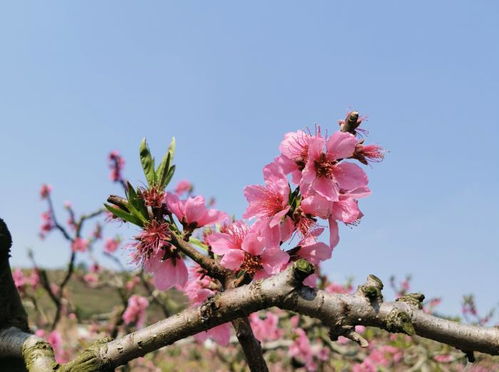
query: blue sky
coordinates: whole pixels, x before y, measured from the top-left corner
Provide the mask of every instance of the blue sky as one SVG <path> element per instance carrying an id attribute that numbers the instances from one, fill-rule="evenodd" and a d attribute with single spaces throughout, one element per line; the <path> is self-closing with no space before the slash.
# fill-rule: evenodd
<path id="1" fill-rule="evenodd" d="M 108 181 L 106 154 L 117 148 L 127 159 L 126 175 L 134 183 L 142 182 L 137 156 L 138 142 L 146 136 L 154 153 L 161 157 L 172 135 L 177 138 L 177 179 L 190 178 L 201 194 L 217 196 L 219 208 L 240 216 L 246 207 L 242 187 L 261 182 L 261 168 L 277 154 L 277 147 L 285 132 L 319 124 L 332 130 L 348 110 L 355 109 L 368 116 L 369 141 L 383 145 L 390 151 L 384 162 L 367 169 L 374 195 L 360 203 L 365 216 L 359 227 L 341 229 L 341 241 L 325 268 L 337 281 L 353 275 L 358 281 L 373 272 L 386 281 L 390 275 L 414 274 L 413 289 L 445 299 L 441 310 L 457 314 L 462 294 L 476 293 L 479 307 L 485 310 L 499 303 L 496 285 L 499 280 L 498 115 L 496 111 L 499 95 L 499 2 L 491 1 L 375 1 L 327 1 L 179 2 L 85 1 L 11 2 L 0 5 L 0 103 L 2 178 L 0 216 L 8 222 L 15 238 L 14 265 L 27 265 L 26 248 L 32 247 L 41 265 L 61 266 L 70 254 L 65 244 L 55 233 L 43 242 L 36 238 L 44 206 L 37 193 L 43 181 L 53 185 L 56 205 L 71 199 L 77 211 L 88 211 L 100 205 L 109 194 L 120 190 Z M 124 227 L 124 235 L 134 231 Z"/>

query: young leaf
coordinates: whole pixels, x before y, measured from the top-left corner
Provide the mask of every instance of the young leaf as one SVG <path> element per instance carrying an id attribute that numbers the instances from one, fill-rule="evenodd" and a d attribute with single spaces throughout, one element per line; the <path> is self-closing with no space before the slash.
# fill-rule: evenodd
<path id="1" fill-rule="evenodd" d="M 173 161 L 175 153 L 176 147 L 176 142 L 175 137 L 172 137 L 172 139 L 168 148 L 168 152 L 170 155 L 171 161 Z"/>
<path id="2" fill-rule="evenodd" d="M 170 152 L 167 152 L 163 158 L 156 172 L 156 175 L 159 188 L 162 190 L 166 187 L 165 183 L 170 166 L 171 157 Z"/>
<path id="3" fill-rule="evenodd" d="M 137 193 L 129 182 L 127 182 L 126 195 L 129 203 L 129 207 L 130 205 L 142 216 L 139 218 L 147 220 L 148 214 L 147 208 L 145 204 L 143 199 L 139 197 Z"/>
<path id="4" fill-rule="evenodd" d="M 142 227 L 144 226 L 143 222 L 138 218 L 133 215 L 126 212 L 118 208 L 116 208 L 108 204 L 104 204 L 107 210 L 108 210 L 116 216 L 126 221 Z"/>
<path id="5" fill-rule="evenodd" d="M 154 166 L 154 160 L 151 155 L 150 151 L 145 138 L 141 142 L 139 150 L 140 158 L 144 173 L 149 186 L 154 186 L 156 183 L 156 176 Z"/>
<path id="6" fill-rule="evenodd" d="M 164 187 L 166 187 L 168 185 L 172 178 L 174 174 L 176 166 L 174 165 L 172 166 L 171 166 L 167 174 L 165 181 L 165 183 Z"/>
<path id="7" fill-rule="evenodd" d="M 144 225 L 147 223 L 148 219 L 148 214 L 146 209 L 145 214 L 144 214 L 137 208 L 136 208 L 134 204 L 130 203 L 129 203 L 128 207 L 129 207 L 131 214 L 141 221 Z"/>

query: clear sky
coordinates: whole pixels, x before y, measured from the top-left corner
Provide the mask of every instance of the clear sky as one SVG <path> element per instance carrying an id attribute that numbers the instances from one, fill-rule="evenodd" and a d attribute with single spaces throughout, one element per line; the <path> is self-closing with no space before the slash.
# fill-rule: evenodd
<path id="1" fill-rule="evenodd" d="M 147 137 L 156 156 L 161 156 L 172 136 L 177 137 L 177 179 L 192 179 L 200 193 L 217 197 L 219 208 L 240 216 L 247 205 L 242 194 L 243 186 L 262 182 L 261 167 L 277 156 L 277 147 L 285 132 L 319 124 L 332 130 L 350 108 L 368 116 L 369 141 L 383 145 L 390 151 L 385 161 L 368 169 L 373 196 L 360 202 L 365 216 L 359 227 L 341 229 L 341 241 L 325 268 L 337 281 L 353 275 L 358 281 L 373 272 L 386 281 L 391 274 L 414 274 L 413 289 L 444 299 L 441 309 L 449 313 L 459 313 L 461 294 L 476 293 L 480 309 L 486 310 L 499 303 L 499 195 L 498 115 L 499 83 L 499 1 L 250 1 L 145 1 L 95 1 L 4 2 L 0 7 L 0 95 L 1 155 L 0 216 L 8 222 L 15 238 L 14 265 L 27 265 L 26 248 L 32 246 L 41 265 L 62 266 L 70 252 L 57 233 L 40 242 L 37 235 L 43 205 L 37 192 L 43 181 L 52 185 L 57 206 L 70 199 L 78 211 L 90 211 L 120 189 L 109 182 L 106 155 L 115 148 L 127 158 L 127 178 L 136 183 L 142 181 L 136 150 L 141 137 Z"/>

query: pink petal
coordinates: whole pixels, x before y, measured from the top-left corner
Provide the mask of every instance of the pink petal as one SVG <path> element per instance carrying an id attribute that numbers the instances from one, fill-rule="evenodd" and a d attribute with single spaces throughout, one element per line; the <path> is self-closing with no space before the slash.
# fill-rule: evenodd
<path id="1" fill-rule="evenodd" d="M 330 240 L 330 245 L 331 251 L 338 244 L 339 240 L 339 234 L 338 225 L 336 221 L 331 217 L 329 219 Z"/>
<path id="2" fill-rule="evenodd" d="M 288 212 L 290 208 L 288 205 L 286 208 L 276 214 L 270 219 L 269 224 L 269 225 L 271 228 L 276 226 L 280 224 L 283 218 Z"/>
<path id="3" fill-rule="evenodd" d="M 232 239 L 230 235 L 223 233 L 214 233 L 209 235 L 208 235 L 207 239 L 208 243 L 211 247 L 213 252 L 218 255 L 223 255 L 229 251 L 234 249 Z"/>
<path id="4" fill-rule="evenodd" d="M 171 193 L 167 193 L 165 197 L 165 201 L 169 210 L 180 220 L 184 219 L 185 218 L 185 214 L 184 212 L 182 203 L 176 195 Z"/>
<path id="5" fill-rule="evenodd" d="M 211 329 L 207 332 L 209 337 L 213 339 L 216 343 L 222 346 L 226 346 L 229 344 L 230 338 L 231 326 L 229 323 L 225 323 Z"/>
<path id="6" fill-rule="evenodd" d="M 192 197 L 188 198 L 185 202 L 185 219 L 187 223 L 199 222 L 207 212 L 207 209 L 205 205 L 205 199 L 201 196 Z"/>
<path id="7" fill-rule="evenodd" d="M 368 180 L 367 176 L 361 168 L 355 164 L 346 162 L 342 162 L 334 168 L 334 176 L 339 185 L 341 189 L 346 190 L 350 190 L 358 188 L 367 186 Z"/>
<path id="8" fill-rule="evenodd" d="M 221 223 L 229 219 L 229 216 L 224 212 L 213 209 L 209 209 L 205 215 L 198 221 L 198 226 L 202 226 L 211 225 L 217 223 Z"/>
<path id="9" fill-rule="evenodd" d="M 236 249 L 232 249 L 228 251 L 224 254 L 224 255 L 220 262 L 221 262 L 222 266 L 223 266 L 231 270 L 235 270 L 239 269 L 244 260 L 244 252 L 241 250 Z"/>
<path id="10" fill-rule="evenodd" d="M 287 182 L 286 177 L 282 168 L 277 159 L 272 162 L 266 165 L 263 170 L 264 180 L 268 183 L 273 183 L 277 182 L 281 180 L 285 180 L 287 185 Z"/>
<path id="11" fill-rule="evenodd" d="M 344 132 L 335 132 L 327 141 L 326 147 L 329 155 L 331 155 L 333 159 L 349 158 L 353 155 L 357 143 L 357 139 L 352 134 Z"/>
<path id="12" fill-rule="evenodd" d="M 160 290 L 166 290 L 175 286 L 180 289 L 186 284 L 188 276 L 187 268 L 185 264 L 182 259 L 176 259 L 174 264 L 171 258 L 162 262 L 154 267 L 155 271 L 153 272 L 154 278 L 154 285 Z"/>
<path id="13" fill-rule="evenodd" d="M 334 203 L 333 210 L 333 218 L 341 221 L 347 223 L 352 223 L 356 221 L 362 217 L 362 212 L 359 210 L 357 201 L 352 198 L 347 198 L 345 199 Z"/>
<path id="14" fill-rule="evenodd" d="M 330 216 L 333 206 L 333 202 L 330 201 L 318 195 L 312 195 L 302 200 L 301 205 L 303 212 L 310 215 L 315 216 L 326 219 Z"/>
<path id="15" fill-rule="evenodd" d="M 262 252 L 264 247 L 263 238 L 260 237 L 255 233 L 252 232 L 247 234 L 242 243 L 242 250 L 254 256 L 259 256 Z"/>
<path id="16" fill-rule="evenodd" d="M 280 272 L 284 266 L 289 260 L 289 255 L 285 252 L 280 249 L 267 249 L 261 256 L 262 261 L 262 265 L 265 271 L 269 274 L 274 274 Z"/>
<path id="17" fill-rule="evenodd" d="M 337 201 L 339 197 L 339 192 L 338 187 L 334 181 L 328 178 L 319 177 L 314 180 L 312 185 L 312 189 L 318 194 L 323 197 L 330 201 Z"/>

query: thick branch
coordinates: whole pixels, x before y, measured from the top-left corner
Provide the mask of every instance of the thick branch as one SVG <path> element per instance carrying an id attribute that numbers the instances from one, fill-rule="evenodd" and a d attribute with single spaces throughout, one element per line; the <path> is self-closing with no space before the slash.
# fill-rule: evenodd
<path id="1" fill-rule="evenodd" d="M 398 316 L 402 313 L 408 315 L 407 319 L 412 324 L 415 334 L 454 346 L 462 350 L 477 351 L 499 356 L 499 328 L 485 328 L 457 323 L 430 315 L 405 302 L 381 303 L 378 307 L 369 299 L 358 293 L 353 295 L 331 294 L 301 286 L 297 280 L 300 272 L 296 265 L 271 278 L 221 293 L 205 302 L 202 306 L 188 309 L 169 318 L 119 339 L 110 342 L 99 349 L 96 358 L 107 367 L 115 367 L 135 358 L 189 336 L 232 320 L 246 316 L 253 312 L 274 306 L 311 316 L 322 320 L 325 326 L 334 327 L 345 325 L 359 325 L 374 326 L 394 332 L 404 332 L 407 328 L 399 321 L 407 318 Z"/>

